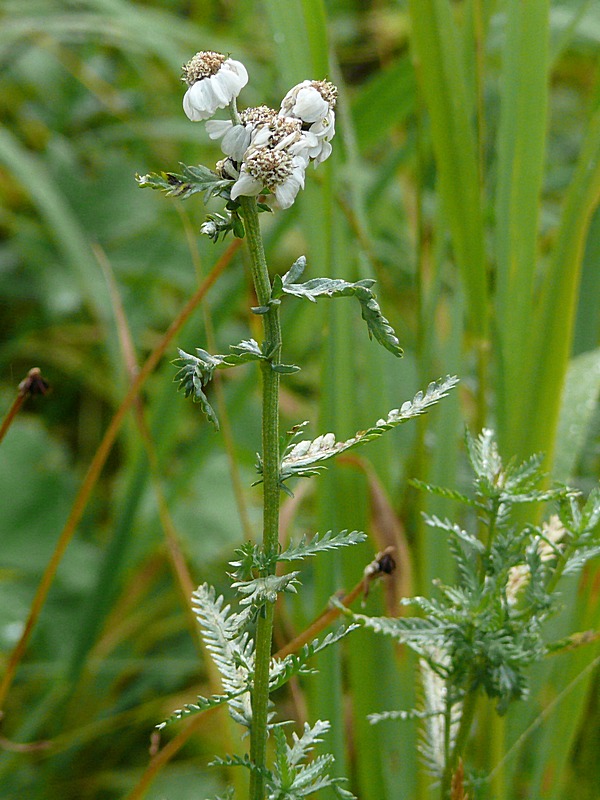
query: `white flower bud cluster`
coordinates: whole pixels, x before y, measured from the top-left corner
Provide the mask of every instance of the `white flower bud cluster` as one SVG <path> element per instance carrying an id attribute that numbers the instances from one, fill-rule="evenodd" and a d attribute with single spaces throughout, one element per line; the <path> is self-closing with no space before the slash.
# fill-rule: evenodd
<path id="1" fill-rule="evenodd" d="M 326 160 L 332 152 L 331 140 L 335 131 L 335 109 L 337 90 L 331 82 L 306 80 L 291 89 L 284 97 L 279 112 L 262 105 L 232 114 L 240 121 L 210 120 L 205 125 L 211 139 L 221 140 L 221 149 L 227 157 L 216 166 L 223 177 L 234 179 L 231 194 L 232 201 L 241 196 L 256 196 L 267 191 L 274 194 L 276 206 L 287 208 L 293 204 L 299 189 L 303 188 L 306 168 L 311 163 L 316 166 Z M 248 80 L 247 71 L 241 63 L 214 52 L 200 52 L 184 68 L 184 79 L 189 86 L 183 101 L 184 110 L 191 121 L 207 120 L 217 109 L 229 106 L 235 110 L 235 99 Z"/>

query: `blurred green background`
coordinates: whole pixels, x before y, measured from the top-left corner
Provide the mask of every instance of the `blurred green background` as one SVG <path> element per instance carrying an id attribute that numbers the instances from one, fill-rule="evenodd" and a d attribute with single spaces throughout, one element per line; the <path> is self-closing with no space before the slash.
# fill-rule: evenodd
<path id="1" fill-rule="evenodd" d="M 213 166 L 220 154 L 200 124 L 189 123 L 181 109 L 180 67 L 199 49 L 216 49 L 244 62 L 251 76 L 238 104 L 275 106 L 295 82 L 326 77 L 340 86 L 334 153 L 289 211 L 262 218 L 272 272 L 284 272 L 301 253 L 308 257 L 307 277 L 377 278 L 378 299 L 406 351 L 401 362 L 369 340 L 353 299 L 317 306 L 290 301 L 283 306 L 284 360 L 303 369 L 283 382 L 283 428 L 308 419 L 310 436 L 332 429 L 340 439 L 368 426 L 442 374 L 459 374 L 462 387 L 427 416 L 296 488 L 296 498 L 284 506 L 284 537 L 348 527 L 367 529 L 370 540 L 343 558 L 331 554 L 303 573 L 305 587 L 296 602 L 280 609 L 276 644 L 283 645 L 320 612 L 333 592 L 354 586 L 376 551 L 393 542 L 402 554 L 394 588 L 397 593 L 429 593 L 432 577 L 452 577 L 444 541 L 420 521 L 424 500 L 406 484 L 410 476 L 462 489 L 467 477 L 460 446 L 464 428 L 496 427 L 504 458 L 546 452 L 548 472 L 588 492 L 600 473 L 600 122 L 599 99 L 600 5 L 586 0 L 395 0 L 170 0 L 151 3 L 120 0 L 0 0 L 0 414 L 6 413 L 27 370 L 37 365 L 53 388 L 49 395 L 29 399 L 0 446 L 0 648 L 5 666 L 19 640 L 34 596 L 98 446 L 131 381 L 133 357 L 141 365 L 226 248 L 198 236 L 206 211 L 198 195 L 185 203 L 137 189 L 134 174 L 198 163 Z M 229 344 L 260 335 L 244 252 L 239 250 L 143 386 L 140 406 L 128 415 L 60 565 L 2 708 L 0 798 L 201 798 L 216 793 L 233 777 L 205 766 L 214 753 L 244 749 L 222 711 L 203 720 L 194 736 L 150 779 L 148 750 L 153 727 L 178 706 L 216 688 L 187 607 L 185 561 L 193 585 L 206 580 L 225 591 L 227 565 L 237 544 L 260 529 L 260 491 L 251 488 L 260 436 L 258 377 L 252 366 L 227 373 L 214 391 L 224 431 L 218 436 L 172 383 L 177 346 L 225 352 Z M 483 778 L 509 754 L 477 797 L 598 800 L 600 730 L 598 650 L 591 646 L 555 658 L 532 676 L 532 696 L 499 721 L 484 707 L 474 731 L 472 763 Z M 434 796 L 418 764 L 414 723 L 366 724 L 368 712 L 412 706 L 416 695 L 412 656 L 361 632 L 319 665 L 321 674 L 277 698 L 290 717 L 333 720 L 335 734 L 327 740 L 360 799 L 420 800 Z M 564 587 L 564 610 L 548 637 L 599 626 L 598 566 Z M 368 600 L 369 611 L 399 613 L 380 588 Z M 452 503 L 427 500 L 429 513 L 453 514 Z M 168 728 L 163 743 L 180 732 Z"/>

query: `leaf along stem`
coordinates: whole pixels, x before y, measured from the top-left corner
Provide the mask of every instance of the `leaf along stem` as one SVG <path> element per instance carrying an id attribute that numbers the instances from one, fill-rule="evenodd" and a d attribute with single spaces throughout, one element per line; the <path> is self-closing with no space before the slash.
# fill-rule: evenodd
<path id="1" fill-rule="evenodd" d="M 278 547 L 280 490 L 279 471 L 280 460 L 279 447 L 279 374 L 271 367 L 280 363 L 281 345 L 281 332 L 278 305 L 272 304 L 266 314 L 262 315 L 265 337 L 262 351 L 269 354 L 269 360 L 261 361 L 262 379 L 262 447 L 263 469 L 263 551 L 267 557 L 276 554 Z M 258 769 L 252 770 L 250 782 L 250 800 L 264 800 L 264 776 L 262 768 L 266 767 L 266 755 L 269 690 L 269 665 L 271 654 L 274 606 L 267 603 L 258 618 L 255 639 L 255 672 L 252 702 L 251 760 Z M 251 197 L 239 197 L 243 214 L 248 248 L 250 254 L 252 275 L 259 305 L 268 307 L 271 294 L 271 286 L 260 229 L 256 200 Z M 275 569 L 275 559 L 272 565 L 265 574 L 273 574 Z"/>

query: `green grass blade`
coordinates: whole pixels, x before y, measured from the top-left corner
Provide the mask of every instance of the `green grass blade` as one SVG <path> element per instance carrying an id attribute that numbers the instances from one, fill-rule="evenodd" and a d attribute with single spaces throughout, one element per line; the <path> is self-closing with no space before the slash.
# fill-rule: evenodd
<path id="1" fill-rule="evenodd" d="M 557 432 L 553 476 L 556 480 L 565 481 L 572 480 L 577 466 L 578 459 L 585 444 L 587 432 L 600 395 L 600 348 L 578 356 L 570 362 L 563 390 L 562 401 Z M 596 295 L 597 300 L 600 295 Z"/>
<path id="2" fill-rule="evenodd" d="M 536 269 L 538 219 L 546 136 L 547 100 L 548 27 L 549 9 L 547 0 L 525 3 L 518 0 L 510 0 L 507 5 L 507 14 L 502 74 L 500 126 L 497 141 L 498 163 L 498 183 L 496 199 L 497 325 L 499 343 L 499 434 L 508 454 L 516 453 L 522 432 L 517 412 L 522 408 L 520 400 L 525 380 L 526 365 L 523 358 L 523 346 L 529 335 Z"/>
<path id="3" fill-rule="evenodd" d="M 590 219 L 600 197 L 600 108 L 591 120 L 574 175 L 568 190 L 553 256 L 545 279 L 539 312 L 535 326 L 536 339 L 531 362 L 531 385 L 523 388 L 523 400 L 527 410 L 528 429 L 520 446 L 528 453 L 543 451 L 547 453 L 548 463 L 552 463 L 560 407 L 561 393 L 567 371 L 572 343 L 583 255 Z"/>
<path id="4" fill-rule="evenodd" d="M 64 258 L 71 265 L 75 282 L 78 286 L 79 290 L 97 317 L 105 323 L 112 321 L 112 314 L 107 286 L 93 254 L 85 233 L 67 200 L 53 181 L 42 160 L 24 148 L 15 136 L 4 127 L 0 132 L 0 161 L 12 174 L 28 194 L 48 228 Z"/>
<path id="5" fill-rule="evenodd" d="M 422 83 L 423 91 L 431 122 L 431 135 L 437 165 L 439 191 L 450 232 L 456 261 L 464 284 L 470 330 L 479 338 L 487 336 L 487 289 L 484 246 L 484 234 L 477 157 L 476 138 L 472 123 L 475 111 L 465 75 L 463 54 L 460 47 L 460 38 L 448 0 L 410 0 L 409 5 L 412 23 L 412 43 L 417 73 Z"/>

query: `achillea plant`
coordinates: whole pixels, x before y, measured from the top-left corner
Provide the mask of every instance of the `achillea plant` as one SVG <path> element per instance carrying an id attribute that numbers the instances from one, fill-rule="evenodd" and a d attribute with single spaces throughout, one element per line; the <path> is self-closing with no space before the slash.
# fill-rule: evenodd
<path id="1" fill-rule="evenodd" d="M 598 638 L 596 633 L 577 634 L 555 643 L 546 640 L 544 624 L 560 607 L 559 581 L 562 577 L 579 572 L 589 559 L 599 554 L 598 531 L 600 520 L 600 489 L 595 489 L 584 503 L 578 493 L 564 486 L 545 490 L 537 489 L 544 477 L 540 467 L 542 459 L 534 457 L 521 464 L 502 464 L 492 430 L 484 430 L 476 439 L 467 434 L 467 451 L 474 474 L 474 496 L 414 481 L 422 489 L 457 501 L 472 511 L 469 527 L 435 516 L 426 516 L 426 523 L 446 536 L 455 561 L 457 578 L 454 586 L 436 582 L 434 598 L 414 597 L 401 602 L 418 610 L 419 616 L 396 618 L 373 618 L 343 610 L 355 622 L 407 645 L 420 656 L 422 706 L 410 711 L 394 711 L 370 716 L 373 723 L 392 718 L 422 720 L 421 754 L 429 771 L 440 780 L 442 800 L 456 797 L 457 773 L 463 785 L 463 760 L 479 695 L 485 694 L 494 701 L 498 714 L 503 715 L 511 703 L 528 697 L 527 669 L 556 651 Z M 557 510 L 543 523 L 524 522 L 523 505 L 552 501 Z"/>
<path id="2" fill-rule="evenodd" d="M 395 357 L 403 355 L 397 337 L 383 315 L 372 290 L 373 280 L 348 281 L 323 277 L 299 282 L 306 265 L 301 256 L 284 276 L 269 277 L 259 223 L 259 212 L 290 208 L 304 183 L 307 166 L 320 164 L 330 156 L 335 128 L 336 86 L 325 80 L 305 80 L 286 93 L 278 111 L 264 106 L 237 111 L 236 98 L 249 78 L 242 63 L 215 52 L 200 52 L 184 68 L 184 79 L 188 86 L 182 105 L 191 121 L 208 120 L 206 130 L 213 139 L 219 139 L 225 157 L 212 170 L 204 166 L 182 166 L 182 171 L 138 176 L 139 185 L 160 190 L 183 199 L 196 193 L 223 199 L 224 212 L 210 214 L 200 231 L 216 242 L 230 233 L 247 241 L 258 306 L 251 310 L 263 319 L 264 341 L 260 344 L 251 338 L 230 347 L 225 355 L 213 355 L 198 347 L 195 355 L 180 351 L 178 380 L 184 393 L 198 402 L 209 421 L 218 427 L 217 417 L 204 392 L 216 369 L 230 369 L 251 361 L 258 363 L 262 376 L 262 450 L 257 467 L 263 490 L 263 532 L 261 544 L 244 544 L 232 564 L 232 587 L 239 599 L 235 610 L 207 584 L 196 589 L 194 603 L 206 645 L 222 676 L 223 694 L 199 699 L 173 714 L 171 720 L 226 703 L 234 720 L 250 732 L 250 753 L 220 757 L 213 763 L 244 767 L 250 770 L 250 799 L 302 798 L 329 786 L 340 797 L 352 797 L 330 773 L 332 755 L 312 756 L 312 750 L 329 728 L 329 722 L 319 720 L 288 740 L 270 702 L 270 694 L 294 675 L 310 672 L 308 659 L 348 634 L 356 624 L 345 625 L 321 639 L 315 639 L 282 659 L 271 658 L 274 603 L 278 593 L 299 591 L 298 570 L 276 575 L 277 564 L 294 562 L 364 540 L 364 533 L 357 531 L 329 532 L 281 550 L 278 539 L 280 494 L 293 478 L 315 476 L 330 458 L 373 439 L 427 410 L 457 384 L 457 378 L 445 377 L 348 440 L 338 442 L 330 432 L 311 440 L 298 441 L 305 424 L 296 425 L 282 449 L 279 430 L 279 380 L 300 367 L 281 362 L 282 344 L 279 307 L 288 296 L 316 302 L 317 298 L 356 297 L 369 334 Z M 274 762 L 268 764 L 267 739 L 271 733 L 274 743 Z M 229 120 L 209 120 L 220 108 L 228 108 Z"/>

